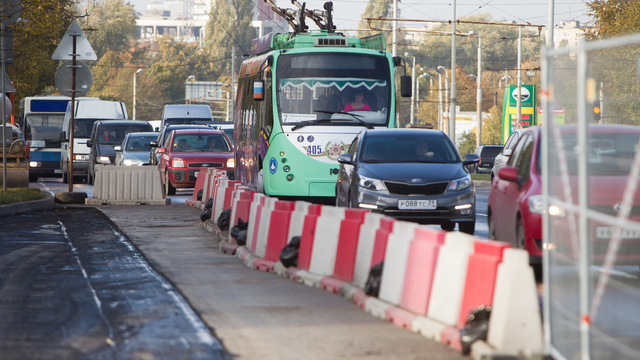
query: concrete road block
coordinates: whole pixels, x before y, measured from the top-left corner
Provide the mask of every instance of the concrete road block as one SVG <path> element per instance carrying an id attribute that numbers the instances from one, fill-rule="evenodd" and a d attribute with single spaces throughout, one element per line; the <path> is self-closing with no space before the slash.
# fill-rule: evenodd
<path id="1" fill-rule="evenodd" d="M 445 231 L 437 230 L 424 226 L 415 228 L 415 237 L 410 246 L 402 298 L 401 307 L 423 316 L 427 313 L 430 295 L 440 247 L 444 244 L 446 233 Z"/>
<path id="2" fill-rule="evenodd" d="M 431 294 L 427 316 L 446 325 L 457 325 L 459 318 L 460 311 L 466 276 L 467 265 L 469 256 L 473 251 L 473 245 L 474 237 L 463 233 L 454 231 L 446 234 L 445 241 L 445 245 L 440 248 Z"/>
<path id="3" fill-rule="evenodd" d="M 162 185 L 160 172 L 154 167 L 149 167 L 145 166 L 139 167 L 113 166 L 96 166 L 96 175 L 92 199 L 85 199 L 85 204 L 94 205 L 138 205 L 142 204 L 153 205 L 166 205 L 170 203 L 170 199 L 166 199 L 164 189 Z"/>
<path id="4" fill-rule="evenodd" d="M 416 229 L 418 225 L 416 223 L 401 221 L 394 222 L 394 228 L 388 239 L 381 282 L 379 298 L 394 305 L 399 305 L 402 299 L 403 290 L 410 244 L 414 237 Z"/>
<path id="5" fill-rule="evenodd" d="M 380 225 L 380 220 L 385 216 L 378 213 L 367 213 L 365 216 L 364 222 L 361 227 L 358 239 L 358 245 L 354 269 L 353 279 L 352 283 L 360 288 L 364 288 L 371 266 L 371 262 L 376 233 Z"/>
<path id="6" fill-rule="evenodd" d="M 318 218 L 316 227 L 323 231 L 317 231 L 314 241 L 309 271 L 316 274 L 327 275 L 332 275 L 335 267 L 335 263 L 340 227 L 339 225 L 345 215 L 345 208 L 330 206 L 323 206 L 320 217 Z"/>
<path id="7" fill-rule="evenodd" d="M 512 249 L 508 248 L 503 251 L 503 261 L 498 267 L 492 308 L 487 337 L 487 343 L 496 349 L 498 353 L 524 354 L 542 354 L 542 330 L 540 312 L 533 269 L 529 265 L 529 257 L 527 251 L 520 249 Z"/>

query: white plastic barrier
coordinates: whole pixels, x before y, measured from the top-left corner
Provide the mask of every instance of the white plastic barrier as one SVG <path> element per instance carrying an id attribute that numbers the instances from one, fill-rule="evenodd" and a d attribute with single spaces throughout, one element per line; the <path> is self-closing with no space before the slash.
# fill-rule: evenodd
<path id="1" fill-rule="evenodd" d="M 214 198 L 214 206 L 212 214 L 212 218 L 215 222 L 217 220 L 224 209 L 223 209 L 226 187 L 233 186 L 232 182 L 230 185 L 231 180 L 227 179 L 221 179 L 218 181 L 217 188 L 214 192 L 215 197 Z"/>
<path id="2" fill-rule="evenodd" d="M 445 243 L 440 249 L 437 262 L 427 316 L 444 324 L 453 326 L 458 323 L 466 276 L 469 255 L 473 254 L 473 247 L 474 237 L 460 232 L 448 232 L 445 239 Z"/>
<path id="3" fill-rule="evenodd" d="M 371 261 L 375 240 L 375 235 L 380 225 L 380 219 L 384 217 L 384 215 L 377 213 L 367 213 L 365 216 L 364 222 L 361 227 L 358 242 L 353 280 L 353 284 L 360 288 L 364 288 L 371 266 Z"/>
<path id="4" fill-rule="evenodd" d="M 308 212 L 308 210 L 310 203 L 302 201 L 295 201 L 295 209 L 291 215 L 291 220 L 288 232 L 287 242 L 289 242 L 293 236 L 301 236 L 305 217 Z"/>
<path id="5" fill-rule="evenodd" d="M 246 246 L 247 249 L 252 249 L 253 243 L 253 236 L 255 229 L 258 225 L 255 220 L 258 218 L 258 214 L 257 210 L 262 198 L 267 196 L 261 193 L 255 193 L 253 199 L 251 206 L 250 212 L 248 229 L 247 233 Z"/>
<path id="6" fill-rule="evenodd" d="M 406 268 L 410 244 L 415 235 L 415 230 L 418 224 L 404 221 L 395 221 L 393 231 L 389 236 L 386 249 L 380 288 L 379 298 L 392 304 L 399 306 L 402 298 Z"/>
<path id="7" fill-rule="evenodd" d="M 540 311 L 533 269 L 529 265 L 529 257 L 527 251 L 520 249 L 504 249 L 503 260 L 498 269 L 492 307 L 487 336 L 487 343 L 493 347 L 498 354 L 541 354 L 543 349 Z M 477 349 L 482 347 L 482 343 L 471 349 L 475 350 L 474 356 L 479 355 Z"/>
<path id="8" fill-rule="evenodd" d="M 337 247 L 339 238 L 340 226 L 340 222 L 345 218 L 345 208 L 330 206 L 323 206 L 321 212 L 321 216 L 317 218 L 316 230 L 309 269 L 309 272 L 321 275 L 332 275 L 334 271 Z"/>
<path id="9" fill-rule="evenodd" d="M 274 197 L 267 197 L 261 212 L 258 231 L 255 249 L 254 253 L 257 257 L 264 258 L 266 254 L 267 240 L 268 236 L 271 217 L 271 214 L 274 209 L 275 203 L 279 199 Z"/>
<path id="10" fill-rule="evenodd" d="M 156 167 L 101 166 L 96 166 L 96 175 L 93 193 L 93 197 L 85 199 L 85 204 L 94 205 L 137 205 L 141 204 L 156 205 L 169 205 L 171 200 L 166 198 L 161 181 L 161 176 Z"/>

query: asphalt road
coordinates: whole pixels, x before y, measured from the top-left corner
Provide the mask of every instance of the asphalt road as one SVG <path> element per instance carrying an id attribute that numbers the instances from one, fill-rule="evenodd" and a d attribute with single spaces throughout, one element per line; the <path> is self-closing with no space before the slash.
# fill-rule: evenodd
<path id="1" fill-rule="evenodd" d="M 63 210 L 3 218 L 3 222 L 10 222 L 10 226 L 0 226 L 0 336 L 0 359 L 6 359 L 222 359 L 227 357 L 226 351 L 184 299 L 163 276 L 150 267 L 140 252 L 97 210 L 90 208 Z"/>

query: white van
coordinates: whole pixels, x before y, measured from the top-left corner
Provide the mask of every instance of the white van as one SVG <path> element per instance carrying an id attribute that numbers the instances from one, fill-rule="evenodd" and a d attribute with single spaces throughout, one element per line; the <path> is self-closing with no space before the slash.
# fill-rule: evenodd
<path id="1" fill-rule="evenodd" d="M 208 105 L 180 104 L 173 104 L 171 105 L 165 105 L 163 112 L 162 124 L 161 125 L 163 129 L 165 125 L 183 124 L 208 124 L 214 121 L 211 109 Z"/>
<path id="2" fill-rule="evenodd" d="M 73 170 L 74 182 L 87 178 L 90 148 L 86 144 L 91 135 L 93 123 L 98 120 L 128 120 L 128 116 L 125 104 L 120 101 L 106 101 L 100 100 L 94 101 L 78 100 L 75 102 L 74 115 L 74 139 Z M 60 167 L 62 171 L 64 183 L 68 183 L 69 175 L 69 161 L 70 157 L 69 140 L 71 113 L 71 101 L 65 114 L 61 135 L 61 162 Z"/>

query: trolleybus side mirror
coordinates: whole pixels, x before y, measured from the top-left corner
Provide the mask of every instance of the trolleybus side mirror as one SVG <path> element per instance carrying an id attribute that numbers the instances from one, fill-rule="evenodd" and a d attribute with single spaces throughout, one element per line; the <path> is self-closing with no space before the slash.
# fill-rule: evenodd
<path id="1" fill-rule="evenodd" d="M 399 56 L 395 56 L 394 58 L 393 56 L 394 66 L 402 66 L 403 58 Z"/>
<path id="2" fill-rule="evenodd" d="M 93 143 L 93 141 L 91 140 L 87 140 L 86 145 L 88 147 L 92 147 Z"/>
<path id="3" fill-rule="evenodd" d="M 261 79 L 256 79 L 254 80 L 253 81 L 253 97 L 254 101 L 263 101 L 264 99 L 264 89 L 265 81 Z"/>
<path id="4" fill-rule="evenodd" d="M 401 96 L 404 97 L 411 97 L 412 95 L 412 86 L 411 82 L 412 80 L 411 76 L 405 75 L 404 76 L 400 76 L 401 90 Z"/>
<path id="5" fill-rule="evenodd" d="M 60 134 L 60 141 L 62 142 L 67 141 L 66 131 L 61 131 Z"/>

